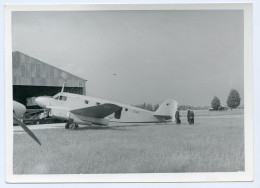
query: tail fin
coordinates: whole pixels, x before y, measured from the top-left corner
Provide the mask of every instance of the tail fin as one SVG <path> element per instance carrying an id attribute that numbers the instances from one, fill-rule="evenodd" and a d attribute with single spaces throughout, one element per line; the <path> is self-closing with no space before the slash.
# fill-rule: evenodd
<path id="1" fill-rule="evenodd" d="M 154 117 L 155 116 L 162 118 L 166 120 L 170 120 L 170 119 L 174 120 L 174 118 L 172 117 L 174 117 L 178 107 L 178 105 L 177 101 L 176 101 L 172 99 L 168 99 L 164 101 L 154 113 Z"/>

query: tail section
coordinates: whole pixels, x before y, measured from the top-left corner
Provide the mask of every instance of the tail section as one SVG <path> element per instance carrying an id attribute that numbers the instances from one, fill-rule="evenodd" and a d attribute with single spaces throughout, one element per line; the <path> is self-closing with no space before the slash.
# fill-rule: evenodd
<path id="1" fill-rule="evenodd" d="M 174 118 L 172 117 L 174 117 L 178 107 L 178 105 L 177 101 L 176 101 L 172 99 L 168 99 L 164 101 L 154 113 L 154 116 L 161 118 L 165 120 L 170 120 L 170 119 L 174 120 Z"/>

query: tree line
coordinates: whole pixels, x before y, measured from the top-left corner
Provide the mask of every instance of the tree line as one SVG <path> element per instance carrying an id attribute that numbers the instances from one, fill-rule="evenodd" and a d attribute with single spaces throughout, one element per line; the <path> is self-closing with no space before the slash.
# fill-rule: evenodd
<path id="1" fill-rule="evenodd" d="M 228 107 L 232 108 L 231 109 L 231 110 L 238 107 L 240 104 L 241 98 L 238 91 L 234 89 L 232 89 L 229 94 L 226 102 Z M 215 96 L 214 97 L 211 102 L 211 106 L 213 110 L 219 110 L 221 107 L 221 103 L 219 98 Z"/>
<path id="2" fill-rule="evenodd" d="M 151 111 L 155 111 L 159 108 L 160 104 L 158 103 L 154 104 L 148 103 L 141 103 L 143 104 L 131 105 L 142 109 L 143 109 Z M 184 111 L 189 110 L 187 109 L 196 110 L 207 110 L 211 107 L 207 106 L 199 106 L 183 105 L 179 105 L 178 108 L 179 110 Z"/>
<path id="3" fill-rule="evenodd" d="M 231 108 L 232 109 L 237 108 L 240 104 L 241 99 L 239 94 L 237 90 L 233 89 L 232 89 L 229 94 L 226 103 L 227 101 L 227 106 Z M 142 109 L 143 109 L 151 111 L 155 111 L 159 108 L 160 104 L 158 103 L 154 104 L 150 103 L 147 103 L 143 102 L 145 103 L 135 105 L 131 105 Z M 207 106 L 198 106 L 184 105 L 180 105 L 179 104 L 178 109 L 181 110 L 185 111 L 189 109 L 196 110 L 207 110 L 211 107 Z M 219 98 L 215 96 L 214 97 L 211 102 L 211 106 L 213 109 L 214 110 L 219 110 L 221 106 L 221 103 Z"/>
<path id="4" fill-rule="evenodd" d="M 159 107 L 159 103 L 154 104 L 148 103 L 144 103 L 140 104 L 134 105 L 133 106 L 143 109 L 151 111 L 156 111 Z"/>

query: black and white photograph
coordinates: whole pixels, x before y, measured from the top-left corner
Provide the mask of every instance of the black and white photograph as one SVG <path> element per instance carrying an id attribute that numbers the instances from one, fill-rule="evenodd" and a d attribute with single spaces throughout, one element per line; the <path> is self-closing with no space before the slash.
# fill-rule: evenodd
<path id="1" fill-rule="evenodd" d="M 7 40 L 6 45 L 6 71 L 10 73 L 6 82 L 7 101 L 12 104 L 12 109 L 8 108 L 8 124 L 6 131 L 8 148 L 7 175 L 9 182 L 109 182 L 169 182 L 208 181 L 252 181 L 253 166 L 252 79 L 252 55 L 250 43 L 251 26 L 251 4 L 227 4 L 218 6 L 204 4 L 200 6 L 184 5 L 164 5 L 136 6 L 132 5 L 116 6 L 33 6 L 7 6 L 6 17 Z M 37 178 L 28 180 L 29 175 Z"/>

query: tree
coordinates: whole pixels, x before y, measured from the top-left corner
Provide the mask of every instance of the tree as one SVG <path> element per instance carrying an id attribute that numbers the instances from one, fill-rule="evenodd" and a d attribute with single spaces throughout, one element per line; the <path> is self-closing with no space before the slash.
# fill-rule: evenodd
<path id="1" fill-rule="evenodd" d="M 229 107 L 230 107 L 232 111 L 233 108 L 237 108 L 240 104 L 240 100 L 241 100 L 240 96 L 237 90 L 233 89 L 232 89 L 229 94 L 227 101 L 228 108 Z"/>
<path id="2" fill-rule="evenodd" d="M 160 105 L 157 103 L 156 103 L 153 108 L 153 111 L 156 111 L 159 107 Z"/>
<path id="3" fill-rule="evenodd" d="M 145 107 L 146 110 L 153 111 L 153 105 L 149 103 L 147 103 Z"/>
<path id="4" fill-rule="evenodd" d="M 211 106 L 213 109 L 214 110 L 218 110 L 220 106 L 220 101 L 218 97 L 214 96 L 214 97 L 211 102 Z"/>

